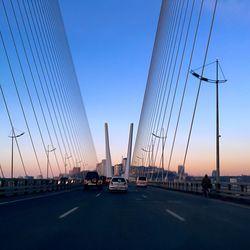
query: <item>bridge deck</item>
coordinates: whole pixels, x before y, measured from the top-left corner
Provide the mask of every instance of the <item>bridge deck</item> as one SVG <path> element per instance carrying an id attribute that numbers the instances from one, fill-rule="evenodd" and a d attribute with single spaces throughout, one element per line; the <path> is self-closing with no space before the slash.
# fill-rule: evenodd
<path id="1" fill-rule="evenodd" d="M 249 249 L 250 239 L 249 240 L 250 207 L 220 201 L 182 193 L 168 191 L 151 187 L 144 189 L 131 186 L 127 194 L 111 194 L 104 190 L 100 191 L 96 190 L 85 191 L 81 189 L 69 191 L 63 193 L 45 196 L 41 198 L 23 197 L 0 199 L 0 221 L 1 249 L 53 249 L 94 249 L 155 249 L 234 249 Z M 15 202 L 16 198 L 20 201 Z M 22 201 L 19 199 L 27 199 Z M 13 203 L 5 203 L 9 201 Z"/>

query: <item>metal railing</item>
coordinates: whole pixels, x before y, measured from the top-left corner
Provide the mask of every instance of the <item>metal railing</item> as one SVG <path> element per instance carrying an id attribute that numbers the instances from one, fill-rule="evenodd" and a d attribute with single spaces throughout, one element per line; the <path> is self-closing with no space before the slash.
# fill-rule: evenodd
<path id="1" fill-rule="evenodd" d="M 236 196 L 240 196 L 248 198 L 250 198 L 250 183 L 241 183 L 237 182 L 235 183 L 223 182 L 219 183 L 221 184 L 212 183 L 212 187 L 211 192 L 214 193 L 226 195 Z M 180 191 L 196 193 L 201 193 L 203 192 L 201 184 L 201 181 L 177 181 L 159 182 L 153 181 L 148 183 L 150 184 L 148 185 L 156 186 L 172 190 L 176 190 Z"/>
<path id="2" fill-rule="evenodd" d="M 30 179 L 12 178 L 14 179 L 8 178 L 0 179 L 0 197 L 5 196 L 21 195 L 28 194 L 45 192 L 49 192 L 63 190 L 72 188 L 77 187 L 83 185 L 83 181 L 82 180 L 74 179 L 57 179 L 59 180 L 51 179 Z"/>

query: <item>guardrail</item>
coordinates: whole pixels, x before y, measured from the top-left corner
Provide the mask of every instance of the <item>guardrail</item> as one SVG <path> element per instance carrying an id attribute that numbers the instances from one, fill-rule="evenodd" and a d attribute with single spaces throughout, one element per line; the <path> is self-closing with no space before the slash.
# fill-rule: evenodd
<path id="1" fill-rule="evenodd" d="M 82 180 L 72 179 L 57 179 L 59 180 L 51 179 L 26 179 L 14 178 L 15 179 L 8 178 L 0 179 L 0 197 L 5 196 L 21 195 L 28 194 L 45 192 L 49 192 L 68 189 L 84 185 Z"/>
<path id="2" fill-rule="evenodd" d="M 235 196 L 239 196 L 243 197 L 250 198 L 250 183 L 234 183 L 222 182 L 219 184 L 213 183 L 212 186 L 211 192 L 213 193 L 225 195 Z M 176 190 L 180 191 L 196 193 L 203 193 L 201 183 L 200 181 L 178 181 L 159 182 L 153 181 L 148 183 L 150 184 L 148 185 L 156 186 L 172 190 Z"/>

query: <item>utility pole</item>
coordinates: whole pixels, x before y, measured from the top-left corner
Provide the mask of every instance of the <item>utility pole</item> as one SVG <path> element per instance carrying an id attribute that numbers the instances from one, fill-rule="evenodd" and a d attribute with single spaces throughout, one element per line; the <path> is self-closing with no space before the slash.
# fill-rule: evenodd
<path id="1" fill-rule="evenodd" d="M 161 161 L 162 165 L 161 163 L 162 167 L 161 165 L 162 171 L 162 183 L 163 181 L 164 165 L 164 140 L 166 137 L 164 135 L 164 128 L 162 128 L 162 134 L 161 136 L 157 135 L 154 133 L 152 133 L 153 136 L 157 138 L 162 140 L 162 148 Z"/>
<path id="2" fill-rule="evenodd" d="M 64 164 L 65 170 L 65 176 L 67 173 L 67 160 L 71 158 L 73 156 L 69 155 L 71 156 L 67 156 L 67 152 L 65 155 L 65 160 Z"/>
<path id="3" fill-rule="evenodd" d="M 76 167 L 77 167 L 78 163 L 81 170 L 81 164 L 80 163 L 83 161 L 81 160 L 76 162 Z"/>
<path id="4" fill-rule="evenodd" d="M 56 149 L 57 148 L 52 148 L 50 151 L 49 146 L 48 144 L 47 155 L 47 176 L 46 174 L 48 180 L 49 174 L 49 163 L 50 165 L 49 158 L 49 153 L 55 151 Z"/>
<path id="5" fill-rule="evenodd" d="M 144 148 L 142 148 L 140 149 L 146 153 L 148 153 L 148 169 L 151 169 L 150 168 L 150 162 L 151 164 L 150 154 L 151 150 L 147 150 Z M 147 172 L 147 177 L 149 173 L 149 170 Z M 152 173 L 151 175 L 151 181 L 152 179 Z"/>
<path id="6" fill-rule="evenodd" d="M 216 66 L 216 79 L 210 79 L 206 78 L 201 75 L 200 75 L 193 70 L 192 69 L 190 73 L 201 81 L 204 81 L 210 83 L 214 83 L 216 86 L 216 188 L 219 189 L 220 183 L 220 137 L 221 137 L 219 129 L 219 85 L 220 83 L 224 83 L 227 81 L 221 69 L 224 79 L 219 79 L 219 67 L 220 67 L 218 59 L 217 58 L 215 62 Z"/>
<path id="7" fill-rule="evenodd" d="M 216 174 L 216 184 L 219 185 L 220 181 L 220 141 L 219 124 L 219 87 L 218 70 L 218 59 L 216 59 Z"/>
<path id="8" fill-rule="evenodd" d="M 153 139 L 152 137 L 151 144 L 151 166 L 154 167 L 154 144 Z"/>

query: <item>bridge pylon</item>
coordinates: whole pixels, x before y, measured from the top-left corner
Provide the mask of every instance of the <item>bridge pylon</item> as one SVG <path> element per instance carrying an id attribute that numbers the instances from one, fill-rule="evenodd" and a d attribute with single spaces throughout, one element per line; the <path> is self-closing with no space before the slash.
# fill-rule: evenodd
<path id="1" fill-rule="evenodd" d="M 133 132 L 133 123 L 131 123 L 130 126 L 129 139 L 128 144 L 127 159 L 126 164 L 124 177 L 127 179 L 129 179 L 129 174 L 131 163 L 132 146 Z"/>
<path id="2" fill-rule="evenodd" d="M 113 176 L 112 163 L 110 149 L 109 138 L 108 127 L 108 123 L 105 123 L 105 146 L 106 154 L 105 171 L 106 177 L 111 177 Z"/>

